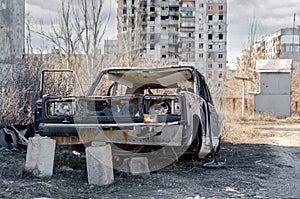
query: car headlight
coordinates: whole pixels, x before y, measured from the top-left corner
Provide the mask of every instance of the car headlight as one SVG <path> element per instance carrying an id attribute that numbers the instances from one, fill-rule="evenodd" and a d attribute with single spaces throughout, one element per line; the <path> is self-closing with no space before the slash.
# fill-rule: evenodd
<path id="1" fill-rule="evenodd" d="M 65 101 L 63 102 L 51 102 L 50 106 L 50 110 L 49 111 L 51 116 L 70 116 L 74 115 L 74 106 L 72 102 Z"/>

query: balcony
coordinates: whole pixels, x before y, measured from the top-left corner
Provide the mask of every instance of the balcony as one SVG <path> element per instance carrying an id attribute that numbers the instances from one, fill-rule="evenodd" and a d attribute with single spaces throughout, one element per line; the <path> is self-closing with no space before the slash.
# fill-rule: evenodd
<path id="1" fill-rule="evenodd" d="M 172 16 L 179 16 L 179 11 L 169 11 L 169 15 Z"/>
<path id="2" fill-rule="evenodd" d="M 169 20 L 169 25 L 178 25 L 178 20 Z"/>
<path id="3" fill-rule="evenodd" d="M 184 21 L 185 22 L 180 22 L 180 28 L 184 28 L 182 29 L 187 28 L 195 28 L 195 22 L 193 21 L 188 22 Z"/>
<path id="4" fill-rule="evenodd" d="M 169 14 L 168 10 L 162 10 L 161 12 L 161 16 L 169 16 Z"/>
<path id="5" fill-rule="evenodd" d="M 169 0 L 169 7 L 179 7 L 179 1 L 175 0 Z"/>

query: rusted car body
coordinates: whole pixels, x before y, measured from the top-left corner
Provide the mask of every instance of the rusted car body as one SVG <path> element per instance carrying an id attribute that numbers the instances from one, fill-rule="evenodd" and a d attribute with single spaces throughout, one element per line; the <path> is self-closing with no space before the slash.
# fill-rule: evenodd
<path id="1" fill-rule="evenodd" d="M 36 131 L 42 136 L 47 136 L 57 140 L 57 144 L 86 144 L 93 141 L 97 141 L 125 146 L 167 146 L 180 148 L 184 151 L 192 151 L 202 155 L 208 154 L 212 148 L 216 150 L 219 145 L 222 123 L 212 101 L 208 87 L 203 76 L 194 67 L 184 66 L 169 66 L 169 67 L 146 69 L 123 68 L 107 69 L 99 74 L 85 96 L 53 96 L 43 95 L 42 99 L 36 105 Z"/>

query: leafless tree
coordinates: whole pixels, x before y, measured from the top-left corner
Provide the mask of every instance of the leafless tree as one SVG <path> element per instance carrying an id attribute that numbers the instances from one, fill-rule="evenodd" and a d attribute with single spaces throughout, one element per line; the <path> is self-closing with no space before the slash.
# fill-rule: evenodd
<path id="1" fill-rule="evenodd" d="M 64 1 L 62 0 L 61 3 L 61 9 L 60 14 L 58 18 L 59 23 L 57 24 L 52 21 L 51 24 L 51 31 L 45 31 L 42 24 L 39 31 L 35 31 L 35 33 L 39 34 L 41 37 L 49 41 L 54 44 L 55 47 L 61 55 L 64 55 L 66 63 L 66 68 L 70 69 L 71 63 L 71 56 L 77 53 L 78 51 L 78 44 L 79 40 L 78 35 L 75 31 L 74 25 L 72 22 L 72 15 L 71 11 L 72 11 L 71 7 L 72 5 L 71 0 Z"/>
<path id="2" fill-rule="evenodd" d="M 109 22 L 110 18 L 110 11 L 107 16 L 103 16 L 103 10 L 104 0 L 76 0 L 79 6 L 77 7 L 73 7 L 73 11 L 75 19 L 74 25 L 77 33 L 80 44 L 80 46 L 83 50 L 85 57 L 86 63 L 86 67 L 88 71 L 88 74 L 90 81 L 94 79 L 94 74 L 97 72 L 95 67 L 100 65 L 99 60 L 97 60 L 98 54 L 101 48 L 101 44 Z"/>
<path id="3" fill-rule="evenodd" d="M 39 31 L 36 31 L 41 37 L 51 42 L 64 58 L 66 62 L 66 67 L 71 68 L 73 57 L 79 54 L 84 54 L 88 76 L 90 84 L 94 77 L 96 66 L 100 64 L 97 61 L 98 52 L 100 52 L 102 42 L 110 17 L 109 11 L 107 16 L 103 16 L 103 10 L 104 0 L 61 0 L 61 10 L 58 17 L 59 24 L 52 22 L 50 31 L 45 31 L 42 24 Z"/>

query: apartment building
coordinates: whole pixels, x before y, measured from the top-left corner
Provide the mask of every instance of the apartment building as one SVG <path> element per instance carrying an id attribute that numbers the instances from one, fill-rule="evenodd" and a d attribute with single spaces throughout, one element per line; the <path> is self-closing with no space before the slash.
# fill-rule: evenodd
<path id="1" fill-rule="evenodd" d="M 279 30 L 272 34 L 263 37 L 261 41 L 256 42 L 255 44 L 250 46 L 245 50 L 243 52 L 239 62 L 240 68 L 249 68 L 256 69 L 256 60 L 263 59 L 269 60 L 274 59 L 293 59 L 293 67 L 300 67 L 300 28 L 285 28 Z"/>
<path id="2" fill-rule="evenodd" d="M 226 68 L 227 52 L 227 0 L 118 0 L 118 53 L 122 55 L 134 54 L 134 59 L 149 57 L 155 62 L 166 61 L 171 64 L 194 65 L 205 75 L 209 81 L 219 84 L 223 80 Z"/>

